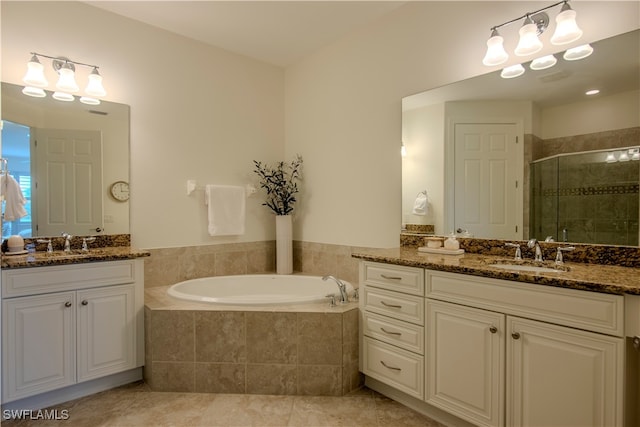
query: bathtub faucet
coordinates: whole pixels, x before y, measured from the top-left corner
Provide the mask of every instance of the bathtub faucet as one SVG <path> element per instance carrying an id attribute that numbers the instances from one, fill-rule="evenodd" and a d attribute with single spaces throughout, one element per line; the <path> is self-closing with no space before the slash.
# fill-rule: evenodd
<path id="1" fill-rule="evenodd" d="M 331 279 L 336 282 L 339 288 L 340 292 L 340 301 L 341 303 L 345 303 L 349 302 L 346 286 L 342 281 L 333 276 L 329 275 L 321 277 L 323 281 L 325 281 L 329 279 Z"/>

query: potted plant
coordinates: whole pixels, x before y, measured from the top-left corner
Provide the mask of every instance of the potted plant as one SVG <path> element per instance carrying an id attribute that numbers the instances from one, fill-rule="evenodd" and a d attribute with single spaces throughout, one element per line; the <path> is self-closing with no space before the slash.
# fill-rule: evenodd
<path id="1" fill-rule="evenodd" d="M 254 160 L 254 172 L 260 177 L 260 187 L 266 191 L 266 199 L 263 205 L 271 209 L 276 215 L 276 270 L 278 274 L 291 274 L 293 270 L 292 227 L 292 214 L 296 200 L 296 195 L 299 191 L 297 181 L 301 179 L 301 168 L 303 161 L 301 155 L 296 155 L 294 159 L 290 162 L 281 161 L 272 166 Z"/>

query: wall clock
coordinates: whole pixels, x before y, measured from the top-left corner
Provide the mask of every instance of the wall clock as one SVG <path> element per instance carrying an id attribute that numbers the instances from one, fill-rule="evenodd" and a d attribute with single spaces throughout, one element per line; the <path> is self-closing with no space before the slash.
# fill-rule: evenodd
<path id="1" fill-rule="evenodd" d="M 123 202 L 129 200 L 129 184 L 124 181 L 117 181 L 112 184 L 111 183 L 110 192 L 113 198 L 117 201 Z"/>

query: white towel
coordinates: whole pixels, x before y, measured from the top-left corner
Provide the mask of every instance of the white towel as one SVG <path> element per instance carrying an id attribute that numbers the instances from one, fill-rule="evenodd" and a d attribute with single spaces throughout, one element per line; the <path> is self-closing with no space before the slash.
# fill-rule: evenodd
<path id="1" fill-rule="evenodd" d="M 245 231 L 245 206 L 246 200 L 244 187 L 238 186 L 206 185 L 205 190 L 205 202 L 208 207 L 208 231 L 211 236 L 234 235 L 242 235 Z"/>
<path id="2" fill-rule="evenodd" d="M 0 197 L 5 200 L 5 204 L 4 221 L 15 221 L 27 215 L 27 212 L 24 207 L 26 203 L 26 200 L 17 181 L 12 176 L 7 174 L 8 175 L 2 175 L 0 182 Z"/>
<path id="3" fill-rule="evenodd" d="M 418 215 L 427 215 L 429 211 L 429 201 L 428 196 L 426 190 L 418 194 L 414 202 L 413 214 Z"/>

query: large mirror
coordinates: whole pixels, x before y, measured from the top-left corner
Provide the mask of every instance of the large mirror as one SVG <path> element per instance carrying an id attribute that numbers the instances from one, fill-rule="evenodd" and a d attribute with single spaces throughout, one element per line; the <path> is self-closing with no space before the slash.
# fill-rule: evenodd
<path id="1" fill-rule="evenodd" d="M 53 99 L 49 91 L 44 99 L 23 95 L 21 86 L 2 82 L 1 94 L 2 110 L 2 158 L 8 161 L 8 171 L 18 184 L 26 201 L 25 208 L 28 214 L 12 221 L 5 219 L 2 223 L 2 238 L 16 234 L 25 237 L 59 236 L 63 231 L 76 236 L 129 233 L 129 201 L 112 197 L 111 188 L 115 182 L 129 182 L 129 106 L 111 102 L 102 102 L 98 105 L 86 105 L 78 101 L 64 102 Z M 6 200 L 2 212 L 6 214 Z"/>
<path id="2" fill-rule="evenodd" d="M 551 68 L 535 71 L 530 69 L 530 63 L 523 64 L 527 72 L 517 78 L 503 79 L 498 71 L 407 97 L 402 100 L 403 116 L 402 202 L 403 224 L 434 224 L 436 234 L 449 234 L 452 230 L 477 237 L 521 240 L 533 237 L 542 240 L 549 237 L 557 241 L 612 244 L 638 246 L 639 192 L 640 156 L 640 29 L 590 44 L 594 52 L 584 59 L 571 61 L 563 59 L 563 51 L 556 54 L 557 64 Z M 599 94 L 589 96 L 584 94 L 587 89 L 600 89 Z M 428 202 L 425 210 L 423 196 L 427 192 Z"/>

